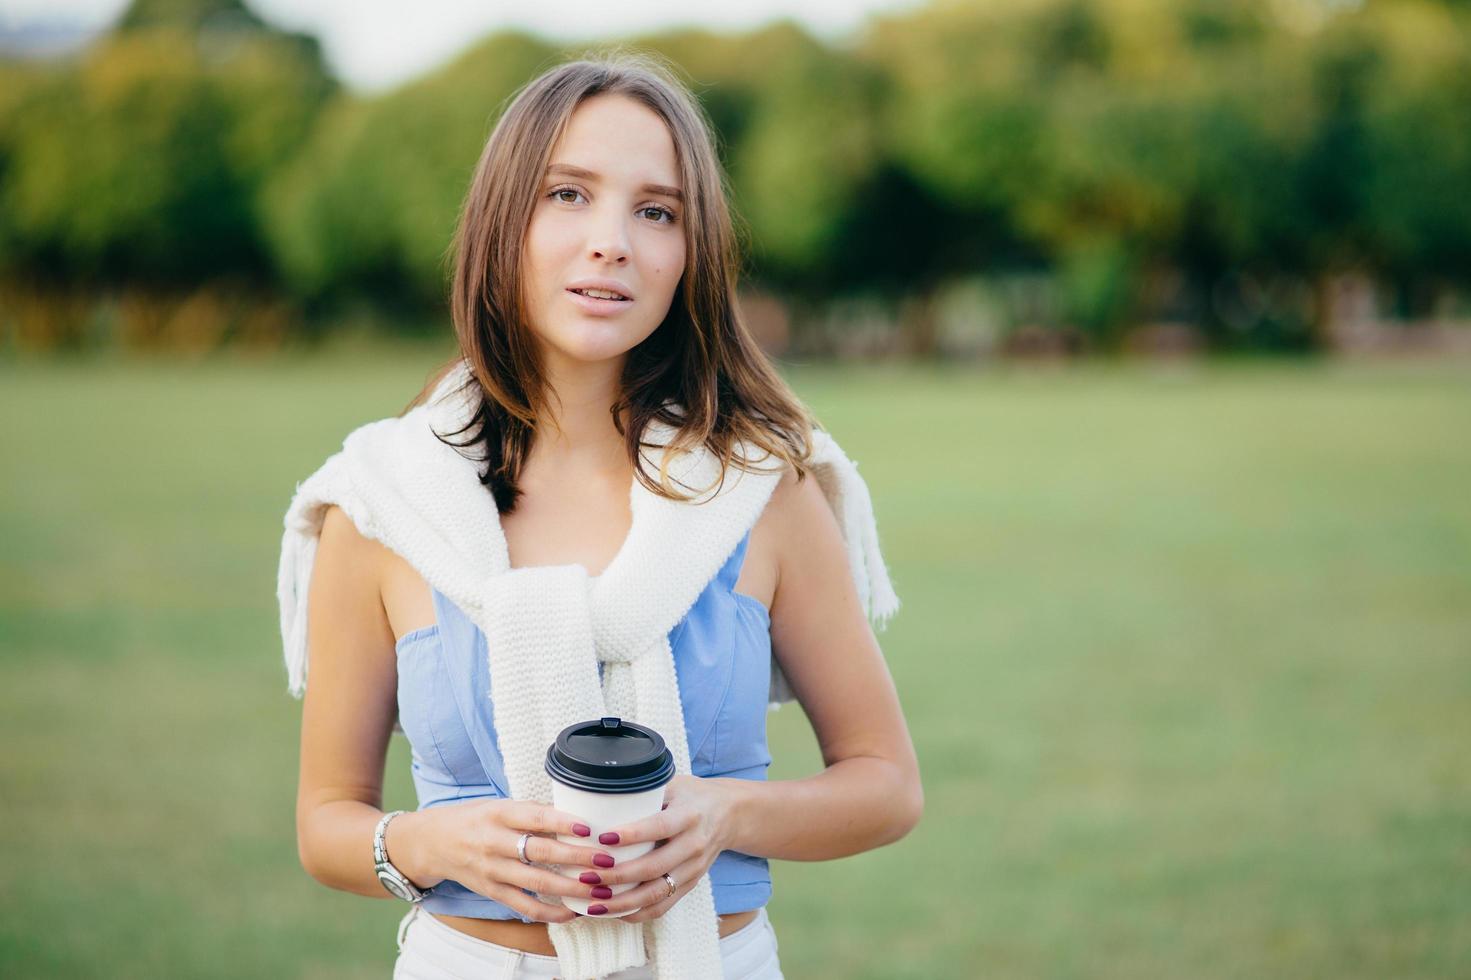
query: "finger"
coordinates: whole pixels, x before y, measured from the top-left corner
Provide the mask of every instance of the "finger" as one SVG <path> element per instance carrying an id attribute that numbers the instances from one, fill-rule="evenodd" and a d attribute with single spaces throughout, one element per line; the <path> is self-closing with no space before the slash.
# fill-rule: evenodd
<path id="1" fill-rule="evenodd" d="M 689 892 L 706 870 L 702 859 L 695 859 L 683 863 L 670 872 L 676 883 L 675 895 L 670 895 L 667 881 L 661 876 L 602 902 L 608 909 L 608 916 L 631 910 L 654 906 L 663 902 L 667 898 L 676 900 Z"/>
<path id="2" fill-rule="evenodd" d="M 679 892 L 675 895 L 651 906 L 645 906 L 634 912 L 621 917 L 621 921 L 635 924 L 653 920 L 661 917 L 669 911 L 677 902 L 679 898 Z"/>
<path id="3" fill-rule="evenodd" d="M 617 841 L 608 840 L 609 845 L 615 843 L 621 846 L 636 843 L 661 840 L 672 837 L 694 825 L 700 815 L 692 808 L 672 808 L 635 822 L 613 829 L 617 836 Z"/>
<path id="4" fill-rule="evenodd" d="M 523 865 L 513 859 L 489 871 L 492 877 L 502 882 L 543 894 L 588 898 L 591 885 L 581 882 L 576 876 L 569 876 L 557 871 L 534 866 Z"/>
<path id="5" fill-rule="evenodd" d="M 577 914 L 567 907 L 544 902 L 511 885 L 496 881 L 488 881 L 483 886 L 483 894 L 536 922 L 569 922 L 576 918 Z"/>
<path id="6" fill-rule="evenodd" d="M 656 919 L 665 914 L 685 896 L 693 890 L 693 882 L 689 885 L 681 882 L 673 895 L 669 894 L 667 884 L 662 878 L 653 884 L 656 889 L 658 897 L 639 906 L 635 911 L 621 916 L 622 920 L 635 923 Z M 680 880 L 676 871 L 675 875 L 676 881 Z M 617 909 L 612 909 L 609 914 L 615 913 Z"/>
<path id="7" fill-rule="evenodd" d="M 612 855 L 599 848 L 569 844 L 547 837 L 533 836 L 527 840 L 526 849 L 527 858 L 535 863 L 564 865 L 602 869 L 613 867 L 616 862 Z M 520 835 L 515 835 L 511 840 L 509 851 L 505 856 L 519 858 L 515 851 L 515 844 Z"/>
<path id="8" fill-rule="evenodd" d="M 661 877 L 652 883 L 657 887 L 658 898 L 641 906 L 635 911 L 621 917 L 623 921 L 636 923 L 653 920 L 662 916 L 693 888 L 693 884 L 698 881 L 698 876 L 693 879 L 689 887 L 685 886 L 684 880 L 681 876 L 683 868 L 677 868 L 671 874 L 679 885 L 673 895 L 669 895 L 667 882 Z"/>
<path id="9" fill-rule="evenodd" d="M 527 840 L 527 859 L 538 864 L 570 864 L 591 868 L 613 868 L 613 855 L 596 846 L 579 845 L 533 833 Z M 516 851 L 516 844 L 522 837 L 513 827 L 500 840 L 495 853 L 502 858 L 515 858 L 517 862 L 522 857 Z"/>
<path id="10" fill-rule="evenodd" d="M 673 872 L 676 867 L 695 858 L 705 850 L 705 843 L 687 832 L 677 837 L 639 857 L 607 870 L 597 869 L 605 884 L 641 883 L 659 878 L 665 872 Z"/>
<path id="11" fill-rule="evenodd" d="M 589 825 L 579 817 L 556 809 L 548 804 L 529 801 L 511 801 L 504 812 L 503 822 L 505 826 L 521 831 L 528 830 L 544 834 L 561 834 L 574 837 L 589 837 L 591 832 Z"/>

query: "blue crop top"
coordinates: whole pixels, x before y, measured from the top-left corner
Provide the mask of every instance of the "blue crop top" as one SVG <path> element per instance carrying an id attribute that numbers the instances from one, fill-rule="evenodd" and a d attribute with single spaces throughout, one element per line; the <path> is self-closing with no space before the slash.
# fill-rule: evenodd
<path id="1" fill-rule="evenodd" d="M 765 780 L 770 761 L 765 735 L 771 658 L 769 610 L 759 600 L 734 590 L 750 536 L 748 532 L 684 617 L 669 633 L 678 681 L 694 775 Z M 485 634 L 456 605 L 432 588 L 436 623 L 407 633 L 397 643 L 399 724 L 410 742 L 413 777 L 420 809 L 478 798 L 508 796 L 503 763 L 497 744 Z M 709 868 L 717 915 L 764 907 L 772 891 L 767 859 L 726 849 Z M 456 916 L 533 921 L 510 908 L 448 879 L 430 889 L 423 903 L 425 911 Z"/>

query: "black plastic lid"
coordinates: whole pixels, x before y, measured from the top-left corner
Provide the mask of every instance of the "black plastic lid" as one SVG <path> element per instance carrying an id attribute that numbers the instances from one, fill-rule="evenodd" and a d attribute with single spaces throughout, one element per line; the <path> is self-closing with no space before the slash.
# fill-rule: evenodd
<path id="1" fill-rule="evenodd" d="M 592 792 L 619 793 L 640 792 L 663 785 L 675 775 L 675 764 L 662 736 L 654 729 L 614 717 L 605 717 L 598 720 L 577 723 L 564 729 L 548 748 L 544 769 L 555 779 L 567 785 Z"/>

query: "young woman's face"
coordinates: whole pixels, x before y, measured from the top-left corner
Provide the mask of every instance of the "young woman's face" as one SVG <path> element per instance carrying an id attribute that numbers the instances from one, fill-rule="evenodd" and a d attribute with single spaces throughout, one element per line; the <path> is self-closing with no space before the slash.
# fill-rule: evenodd
<path id="1" fill-rule="evenodd" d="M 530 324 L 548 358 L 590 362 L 620 358 L 650 335 L 665 318 L 684 269 L 686 249 L 677 162 L 673 141 L 662 119 L 642 104 L 623 96 L 603 94 L 584 100 L 573 112 L 563 136 L 554 147 L 530 220 L 524 251 L 525 295 Z M 619 301 L 578 295 L 578 289 L 598 289 L 598 285 L 627 297 Z"/>

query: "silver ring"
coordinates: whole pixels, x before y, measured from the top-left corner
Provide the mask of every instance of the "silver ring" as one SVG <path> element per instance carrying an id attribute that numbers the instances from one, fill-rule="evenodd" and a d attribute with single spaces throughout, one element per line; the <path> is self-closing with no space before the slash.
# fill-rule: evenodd
<path id="1" fill-rule="evenodd" d="M 667 883 L 669 888 L 666 898 L 674 895 L 677 888 L 676 882 L 669 873 L 662 874 L 662 876 Z"/>
<path id="2" fill-rule="evenodd" d="M 527 841 L 534 835 L 530 832 L 525 832 L 518 838 L 516 848 L 518 857 L 521 862 L 529 865 L 533 863 L 528 858 L 526 852 Z"/>

